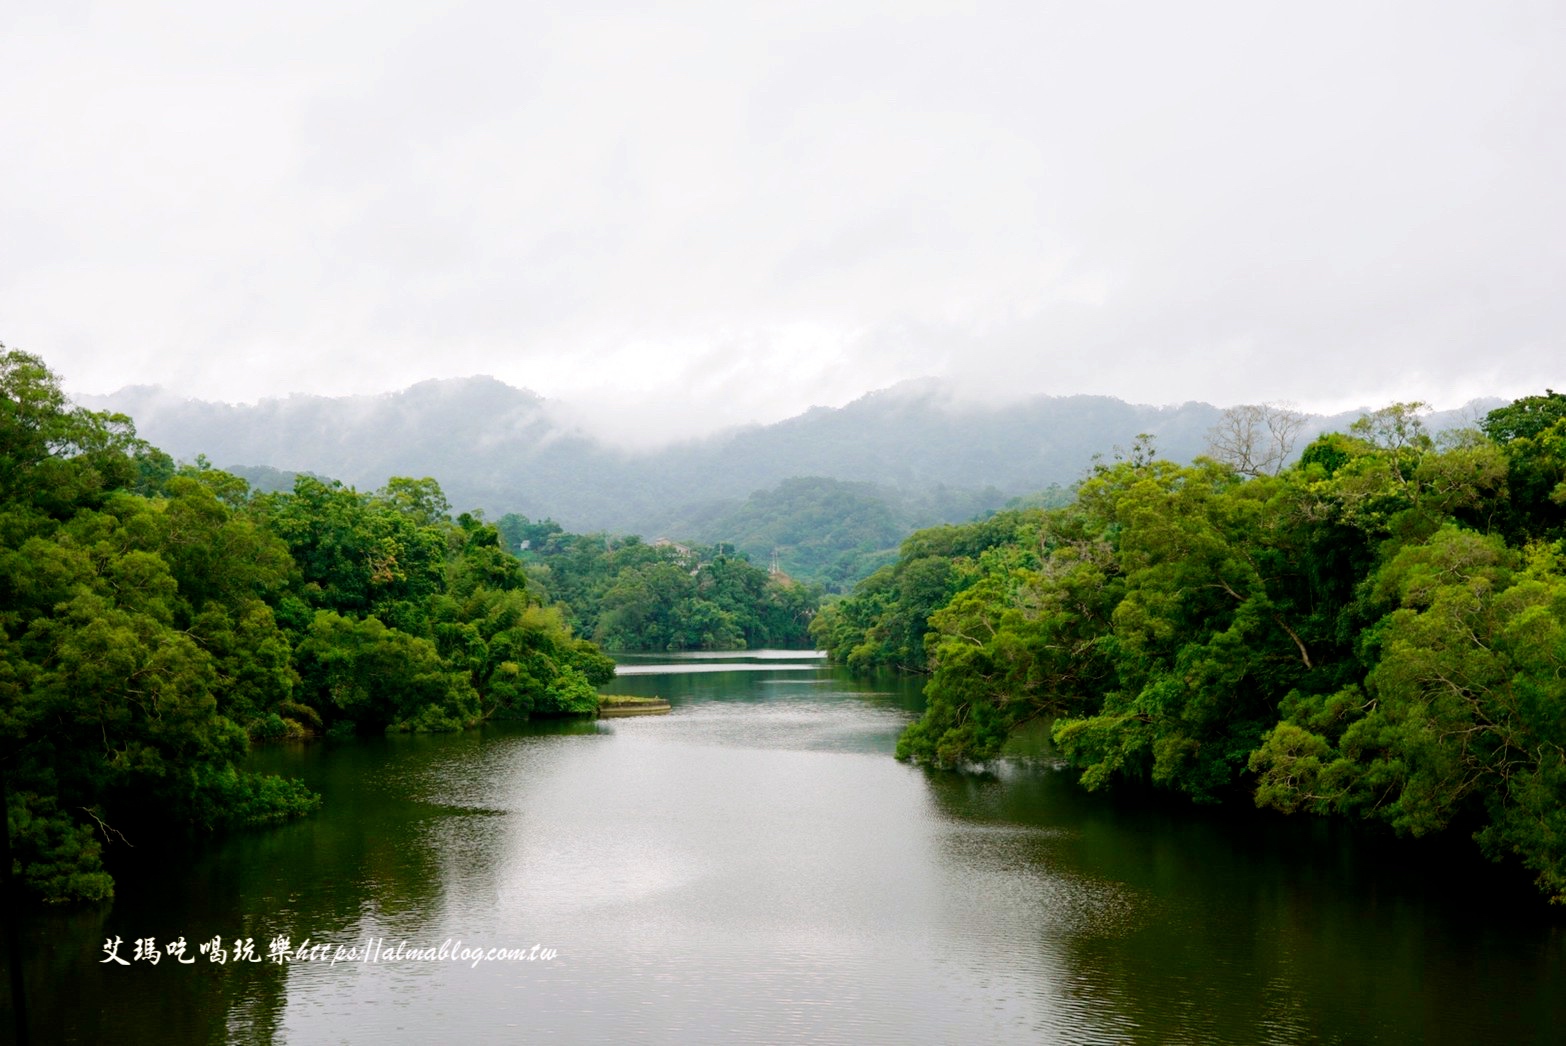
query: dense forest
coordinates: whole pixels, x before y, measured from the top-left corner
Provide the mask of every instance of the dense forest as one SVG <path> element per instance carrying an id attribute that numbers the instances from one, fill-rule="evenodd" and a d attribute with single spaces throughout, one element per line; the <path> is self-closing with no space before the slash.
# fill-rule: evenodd
<path id="1" fill-rule="evenodd" d="M 1428 433 L 1418 404 L 1396 404 L 1310 442 L 1291 466 L 1267 424 L 1230 425 L 1209 455 L 1184 466 L 1157 457 L 1148 440 L 1093 469 L 1064 508 L 1005 512 L 981 523 L 922 531 L 905 540 L 899 559 L 817 616 L 812 631 L 834 659 L 858 668 L 896 667 L 929 673 L 927 711 L 899 740 L 899 757 L 948 766 L 992 759 L 1025 723 L 1050 723 L 1052 740 L 1089 789 L 1121 782 L 1171 789 L 1202 803 L 1242 797 L 1263 807 L 1369 819 L 1415 837 L 1448 830 L 1472 834 L 1487 855 L 1519 857 L 1552 901 L 1566 901 L 1566 395 L 1551 391 L 1490 411 L 1476 429 Z"/>
<path id="2" fill-rule="evenodd" d="M 1299 417 L 1255 407 L 1223 416 L 1208 455 L 1184 466 L 1156 456 L 1149 438 L 1094 466 L 1069 497 L 1058 490 L 975 522 L 920 529 L 846 597 L 819 608 L 823 588 L 756 565 L 764 547 L 796 549 L 816 579 L 845 583 L 882 560 L 899 518 L 883 489 L 833 480 L 794 480 L 708 512 L 755 547 L 568 533 L 551 521 L 454 513 L 434 479 L 393 478 L 371 493 L 302 472 L 257 487 L 200 459 L 183 466 L 142 438 L 127 416 L 73 407 L 41 359 L 0 349 L 0 771 L 15 867 L 26 890 L 46 900 L 101 899 L 113 891 L 103 852 L 165 833 L 270 823 L 307 812 L 319 802 L 301 784 L 241 769 L 252 742 L 367 732 L 457 730 L 494 718 L 590 713 L 614 664 L 600 651 L 819 645 L 852 669 L 926 672 L 928 710 L 899 740 L 899 756 L 946 767 L 993 759 L 1024 725 L 1041 723 L 1090 789 L 1123 782 L 1169 789 L 1206 803 L 1239 797 L 1273 809 L 1369 818 L 1411 835 L 1466 831 L 1492 856 L 1517 855 L 1555 901 L 1566 898 L 1566 396 L 1551 391 L 1492 410 L 1475 429 L 1430 434 L 1419 404 L 1392 405 L 1290 453 Z M 953 491 L 943 512 L 976 494 Z"/>
<path id="3" fill-rule="evenodd" d="M 918 490 L 815 476 L 801 476 L 785 479 L 772 488 L 754 491 L 742 500 L 724 500 L 683 506 L 660 522 L 663 533 L 681 534 L 699 542 L 727 541 L 759 563 L 775 557 L 782 569 L 795 580 L 819 585 L 828 593 L 844 593 L 862 578 L 896 559 L 899 542 L 909 533 L 926 526 L 982 517 L 1008 501 L 996 488 L 973 489 L 938 486 Z"/>
<path id="4" fill-rule="evenodd" d="M 664 651 L 810 646 L 808 627 L 822 596 L 820 589 L 759 568 L 731 544 L 688 546 L 668 541 L 648 543 L 636 536 L 566 534 L 552 519 L 537 522 L 509 513 L 496 524 L 508 546 L 524 560 L 533 589 L 559 607 L 571 626 L 611 650 Z"/>
<path id="5" fill-rule="evenodd" d="M 103 899 L 113 890 L 102 852 L 167 833 L 274 822 L 310 810 L 319 800 L 296 782 L 248 773 L 239 767 L 251 741 L 367 732 L 456 730 L 493 718 L 590 713 L 614 663 L 529 591 L 522 564 L 502 546 L 498 529 L 469 514 L 453 516 L 434 480 L 395 478 L 373 494 L 302 475 L 287 492 L 255 494 L 242 479 L 198 463 L 182 466 L 138 437 L 128 417 L 71 407 L 56 377 L 38 357 L 0 347 L 0 767 L 14 866 L 26 891 L 50 901 Z"/>

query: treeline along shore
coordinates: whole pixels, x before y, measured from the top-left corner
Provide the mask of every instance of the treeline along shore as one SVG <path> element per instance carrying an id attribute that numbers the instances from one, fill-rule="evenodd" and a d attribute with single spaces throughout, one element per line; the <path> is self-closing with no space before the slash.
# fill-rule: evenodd
<path id="1" fill-rule="evenodd" d="M 243 480 L 199 462 L 181 466 L 136 436 L 130 418 L 71 407 L 55 376 L 39 358 L 12 350 L 0 352 L 0 762 L 15 873 L 23 891 L 47 901 L 95 901 L 110 897 L 114 884 L 102 861 L 105 847 L 139 845 L 169 834 L 271 823 L 310 812 L 320 800 L 297 781 L 247 772 L 241 764 L 251 742 L 372 732 L 460 730 L 494 718 L 596 713 L 599 685 L 613 676 L 614 662 L 529 591 L 522 565 L 492 525 L 469 513 L 453 517 L 435 480 L 394 478 L 373 494 L 302 475 L 289 493 L 254 494 Z"/>
<path id="2" fill-rule="evenodd" d="M 393 477 L 372 494 L 306 474 L 285 490 L 261 492 L 201 459 L 182 465 L 140 438 L 128 416 L 73 407 L 41 358 L 0 346 L 0 769 L 15 878 L 23 892 L 47 902 L 102 901 L 113 893 L 105 850 L 177 835 L 270 824 L 311 812 L 321 801 L 300 782 L 245 769 L 251 744 L 394 731 L 456 731 L 496 719 L 595 714 L 615 664 L 599 647 L 629 650 L 818 645 L 851 670 L 927 673 L 927 710 L 899 739 L 898 757 L 949 768 L 997 759 L 1018 731 L 1041 725 L 1088 789 L 1124 784 L 1170 790 L 1202 803 L 1243 801 L 1278 810 L 1367 819 L 1407 834 L 1469 833 L 1492 858 L 1520 860 L 1549 899 L 1566 903 L 1566 396 L 1551 391 L 1493 410 L 1473 429 L 1430 434 L 1417 403 L 1390 406 L 1292 452 L 1298 418 L 1269 408 L 1236 408 L 1215 430 L 1211 455 L 1178 465 L 1143 441 L 1092 469 L 1071 493 L 908 536 L 899 555 L 839 599 L 755 564 L 733 547 L 566 533 L 551 521 L 453 512 L 436 480 Z"/>
<path id="3" fill-rule="evenodd" d="M 299 782 L 245 770 L 251 744 L 394 731 L 456 731 L 496 719 L 595 715 L 615 665 L 599 644 L 624 651 L 804 645 L 821 590 L 754 566 L 730 545 L 691 546 L 601 534 L 577 535 L 511 515 L 492 526 L 477 512 L 454 515 L 436 479 L 393 477 L 371 494 L 310 474 L 296 474 L 289 490 L 262 492 L 204 460 L 182 465 L 138 436 L 130 417 L 72 406 L 43 359 L 0 347 L 0 768 L 16 879 L 22 891 L 45 902 L 98 901 L 113 895 L 104 851 L 182 834 L 270 824 L 311 812 L 321 801 Z"/>
<path id="4" fill-rule="evenodd" d="M 1212 455 L 1184 465 L 1161 459 L 1145 441 L 1092 469 L 1064 508 L 1005 511 L 978 523 L 921 530 L 904 541 L 900 556 L 815 617 L 811 631 L 836 661 L 861 671 L 892 668 L 929 673 L 927 711 L 899 740 L 899 757 L 945 767 L 994 759 L 1027 724 L 1046 725 L 1060 756 L 1091 790 L 1122 784 L 1170 790 L 1202 803 L 1243 801 L 1278 810 L 1367 819 L 1411 836 L 1464 832 L 1493 858 L 1521 860 L 1550 900 L 1566 903 L 1566 395 L 1549 390 L 1489 412 L 1475 428 L 1432 435 L 1424 429 L 1420 404 L 1396 404 L 1309 443 L 1295 461 L 1287 441 L 1297 427 L 1287 412 L 1255 407 L 1233 410 L 1214 434 Z"/>

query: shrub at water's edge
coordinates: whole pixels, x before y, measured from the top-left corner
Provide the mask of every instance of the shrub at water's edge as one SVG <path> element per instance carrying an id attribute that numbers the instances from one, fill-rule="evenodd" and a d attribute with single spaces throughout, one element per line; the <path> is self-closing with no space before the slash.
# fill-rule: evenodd
<path id="1" fill-rule="evenodd" d="M 1020 724 L 1053 720 L 1053 740 L 1090 789 L 1125 780 L 1175 790 L 1205 803 L 1244 795 L 1262 807 L 1369 818 L 1413 836 L 1463 827 L 1493 856 L 1517 855 L 1552 900 L 1566 901 L 1566 492 L 1566 396 L 1551 391 L 1491 412 L 1478 430 L 1432 436 L 1423 430 L 1420 404 L 1396 404 L 1311 443 L 1291 468 L 1278 450 L 1215 438 L 1214 456 L 1183 466 L 1157 458 L 1145 442 L 1088 475 L 1067 507 L 1006 518 L 1003 540 L 984 540 L 985 524 L 923 532 L 905 542 L 902 559 L 819 616 L 813 630 L 834 659 L 854 667 L 894 665 L 930 672 L 927 712 L 899 740 L 898 756 L 947 767 L 993 759 Z M 1233 427 L 1261 442 L 1278 435 L 1265 426 Z"/>
<path id="2" fill-rule="evenodd" d="M 565 533 L 552 521 L 533 523 L 521 516 L 507 515 L 497 526 L 527 566 L 532 584 L 579 630 L 606 648 L 618 651 L 662 651 L 809 647 L 809 624 L 821 600 L 820 587 L 798 584 L 780 572 L 760 569 L 731 545 L 691 546 L 665 540 L 647 543 L 637 536 L 583 535 Z"/>
<path id="3" fill-rule="evenodd" d="M 37 357 L 0 348 L 0 772 L 4 775 L 14 868 L 25 889 L 46 901 L 103 900 L 113 893 L 103 853 L 169 834 L 268 824 L 310 812 L 320 801 L 301 784 L 239 768 L 251 742 L 390 731 L 458 730 L 494 717 L 595 713 L 598 686 L 613 675 L 613 662 L 529 594 L 523 565 L 502 548 L 497 529 L 472 515 L 453 517 L 435 480 L 394 478 L 372 495 L 305 475 L 286 493 L 254 494 L 243 480 L 205 465 L 179 466 L 137 437 L 129 418 L 71 408 L 56 377 Z"/>

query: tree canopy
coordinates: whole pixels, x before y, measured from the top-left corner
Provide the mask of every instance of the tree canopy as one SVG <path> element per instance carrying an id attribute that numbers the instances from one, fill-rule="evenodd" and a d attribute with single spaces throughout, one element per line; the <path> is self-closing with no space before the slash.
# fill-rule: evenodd
<path id="1" fill-rule="evenodd" d="M 248 773 L 240 765 L 251 741 L 390 730 L 454 730 L 496 717 L 591 712 L 614 664 L 529 593 L 522 563 L 503 549 L 497 529 L 472 515 L 453 518 L 434 479 L 394 478 L 372 495 L 302 474 L 289 492 L 253 494 L 245 480 L 198 463 L 181 467 L 137 437 L 130 418 L 72 408 L 48 366 L 28 353 L 0 349 L 0 748 L 15 869 L 26 889 L 46 900 L 97 900 L 113 891 L 103 852 L 169 833 L 268 823 L 310 811 L 319 800 L 298 782 Z"/>
<path id="2" fill-rule="evenodd" d="M 899 741 L 899 756 L 946 766 L 994 759 L 1021 724 L 1048 720 L 1056 746 L 1090 789 L 1122 782 L 1175 790 L 1203 803 L 1246 796 L 1262 807 L 1367 818 L 1413 836 L 1448 830 L 1470 831 L 1489 855 L 1519 857 L 1553 900 L 1566 902 L 1566 409 L 1566 398 L 1552 392 L 1492 411 L 1476 431 L 1429 435 L 1420 404 L 1395 404 L 1310 443 L 1291 468 L 1258 467 L 1255 454 L 1177 464 L 1141 451 L 1094 468 L 1066 507 L 1019 515 L 1001 540 L 983 541 L 979 525 L 914 535 L 895 566 L 878 573 L 817 619 L 816 636 L 836 659 L 857 668 L 892 665 L 930 672 L 927 711 Z"/>
<path id="3" fill-rule="evenodd" d="M 578 630 L 609 649 L 633 651 L 808 647 L 808 626 L 821 598 L 820 588 L 768 573 L 728 543 L 692 547 L 667 541 L 649 543 L 635 536 L 565 534 L 553 521 L 535 522 L 510 514 L 499 521 L 500 531 L 526 564 L 535 583 Z"/>

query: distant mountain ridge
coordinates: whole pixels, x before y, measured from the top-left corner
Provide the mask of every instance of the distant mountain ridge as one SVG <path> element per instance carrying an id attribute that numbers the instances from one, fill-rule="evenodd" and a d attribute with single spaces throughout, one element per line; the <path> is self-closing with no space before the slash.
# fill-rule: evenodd
<path id="1" fill-rule="evenodd" d="M 83 406 L 129 413 L 143 437 L 184 461 L 201 454 L 221 467 L 256 466 L 326 475 L 371 490 L 393 475 L 434 476 L 455 507 L 553 518 L 568 529 L 653 533 L 669 522 L 690 518 L 691 507 L 736 500 L 794 477 L 814 476 L 917 491 L 987 491 L 989 502 L 1075 482 L 1098 454 L 1107 457 L 1145 432 L 1154 436 L 1159 454 L 1182 462 L 1200 454 L 1223 409 L 1203 402 L 1164 407 L 1134 405 L 1108 396 L 1037 396 L 999 408 L 954 404 L 938 382 L 922 381 L 870 393 L 840 408 L 817 407 L 775 424 L 740 428 L 645 453 L 622 451 L 564 425 L 545 398 L 486 376 L 425 381 L 393 394 L 336 398 L 301 394 L 242 406 L 185 399 L 157 387 L 135 386 L 110 395 L 78 397 Z M 1459 422 L 1488 407 L 1479 403 L 1429 419 L 1432 429 Z M 1347 426 L 1358 413 L 1310 420 L 1311 431 Z"/>

